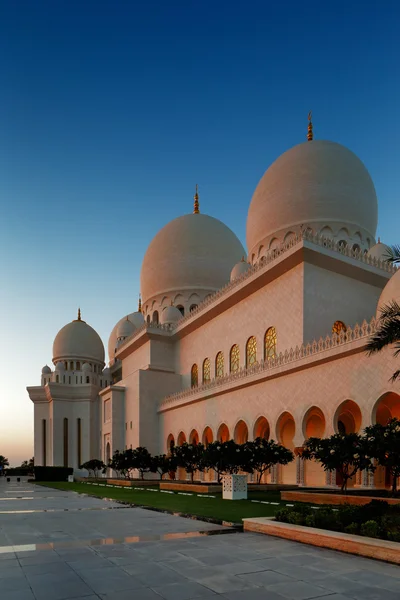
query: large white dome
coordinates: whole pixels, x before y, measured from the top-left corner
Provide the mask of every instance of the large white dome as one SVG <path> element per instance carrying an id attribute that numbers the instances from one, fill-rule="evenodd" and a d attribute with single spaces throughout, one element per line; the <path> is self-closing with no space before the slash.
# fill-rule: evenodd
<path id="1" fill-rule="evenodd" d="M 245 253 L 242 244 L 234 233 L 218 219 L 202 214 L 188 214 L 175 219 L 162 228 L 150 243 L 144 258 L 141 271 L 141 291 L 144 305 L 153 298 L 162 294 L 184 293 L 191 290 L 196 291 L 201 290 L 211 292 L 215 291 L 224 286 L 229 281 L 232 268 L 241 258 Z"/>
<path id="2" fill-rule="evenodd" d="M 53 364 L 59 360 L 76 359 L 99 362 L 104 363 L 104 347 L 101 339 L 95 330 L 84 321 L 77 319 L 66 325 L 59 331 L 55 338 L 53 345 Z"/>
<path id="3" fill-rule="evenodd" d="M 313 140 L 297 145 L 280 156 L 269 168 L 260 181 L 254 193 L 249 209 L 247 223 L 247 243 L 250 255 L 258 255 L 261 245 L 268 247 L 274 241 L 282 242 L 290 232 L 299 232 L 301 227 L 310 227 L 315 232 L 332 230 L 333 234 L 343 228 L 349 232 L 348 240 L 357 241 L 358 235 L 366 244 L 373 243 L 377 225 L 377 198 L 373 182 L 365 166 L 355 154 L 340 144 L 322 140 Z"/>
<path id="4" fill-rule="evenodd" d="M 377 309 L 376 318 L 380 319 L 381 309 L 395 301 L 400 305 L 400 268 L 389 280 L 386 284 L 382 291 L 379 299 L 377 305 Z"/>

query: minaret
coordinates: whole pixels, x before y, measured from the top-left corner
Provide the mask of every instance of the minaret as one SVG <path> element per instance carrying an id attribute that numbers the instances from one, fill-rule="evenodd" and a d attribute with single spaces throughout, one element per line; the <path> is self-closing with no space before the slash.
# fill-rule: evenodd
<path id="1" fill-rule="evenodd" d="M 193 212 L 194 214 L 198 214 L 200 213 L 199 206 L 199 201 L 198 188 L 198 184 L 196 184 L 196 189 L 194 197 L 194 208 Z"/>
<path id="2" fill-rule="evenodd" d="M 79 307 L 78 310 L 78 316 L 77 320 L 80 321 L 81 321 L 81 311 Z"/>
<path id="3" fill-rule="evenodd" d="M 312 141 L 313 139 L 313 130 L 312 117 L 312 113 L 311 110 L 308 114 L 308 123 L 309 121 L 308 127 L 307 141 Z"/>
<path id="4" fill-rule="evenodd" d="M 138 308 L 138 312 L 141 313 L 142 311 L 142 305 L 141 298 L 141 294 L 139 294 Z"/>

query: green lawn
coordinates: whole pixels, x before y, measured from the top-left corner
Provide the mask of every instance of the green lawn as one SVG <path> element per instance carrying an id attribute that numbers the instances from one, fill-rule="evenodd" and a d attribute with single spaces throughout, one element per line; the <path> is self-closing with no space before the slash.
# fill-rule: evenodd
<path id="1" fill-rule="evenodd" d="M 267 492 L 250 492 L 248 500 L 231 501 L 222 499 L 221 494 L 214 494 L 216 498 L 199 497 L 196 493 L 192 496 L 180 495 L 176 493 L 170 494 L 159 492 L 141 491 L 130 488 L 103 487 L 81 483 L 51 482 L 37 484 L 40 485 L 65 490 L 88 494 L 98 497 L 128 502 L 138 505 L 147 506 L 179 512 L 201 517 L 206 517 L 240 523 L 242 519 L 248 517 L 273 516 L 278 509 L 284 507 L 286 503 L 280 501 L 280 493 L 275 491 Z M 263 504 L 250 501 L 255 500 L 267 502 L 279 502 L 279 505 Z M 155 484 L 154 489 L 159 489 Z"/>

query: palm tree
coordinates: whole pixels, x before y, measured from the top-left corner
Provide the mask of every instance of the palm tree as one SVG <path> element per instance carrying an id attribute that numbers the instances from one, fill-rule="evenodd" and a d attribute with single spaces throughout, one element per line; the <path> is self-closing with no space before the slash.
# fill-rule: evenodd
<path id="1" fill-rule="evenodd" d="M 6 467 L 9 466 L 9 462 L 7 458 L 2 455 L 0 455 L 0 473 L 3 473 Z"/>
<path id="2" fill-rule="evenodd" d="M 385 347 L 394 343 L 395 347 L 394 357 L 397 357 L 400 353 L 400 306 L 396 300 L 380 308 L 380 318 L 378 324 L 378 328 L 374 335 L 371 336 L 366 346 L 366 349 L 369 355 L 380 351 Z M 400 245 L 393 245 L 388 249 L 385 260 L 393 264 L 400 264 Z M 399 378 L 400 374 L 400 369 L 395 371 L 391 379 L 392 382 Z"/>

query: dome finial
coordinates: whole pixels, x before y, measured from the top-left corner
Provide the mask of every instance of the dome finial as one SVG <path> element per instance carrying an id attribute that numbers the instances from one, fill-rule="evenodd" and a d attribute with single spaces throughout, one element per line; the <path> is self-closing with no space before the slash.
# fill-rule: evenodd
<path id="1" fill-rule="evenodd" d="M 198 184 L 196 184 L 196 189 L 194 197 L 194 208 L 193 212 L 194 214 L 198 214 L 200 213 L 199 208 L 199 201 L 198 188 Z"/>
<path id="2" fill-rule="evenodd" d="M 141 294 L 139 293 L 138 309 L 138 312 L 141 313 L 142 311 L 142 305 L 141 298 Z"/>
<path id="3" fill-rule="evenodd" d="M 78 316 L 77 320 L 80 321 L 81 321 L 81 311 L 79 307 L 78 310 Z"/>
<path id="4" fill-rule="evenodd" d="M 314 140 L 313 139 L 313 129 L 312 118 L 312 114 L 311 110 L 308 114 L 308 122 L 309 120 L 308 129 L 307 140 L 310 141 Z"/>

